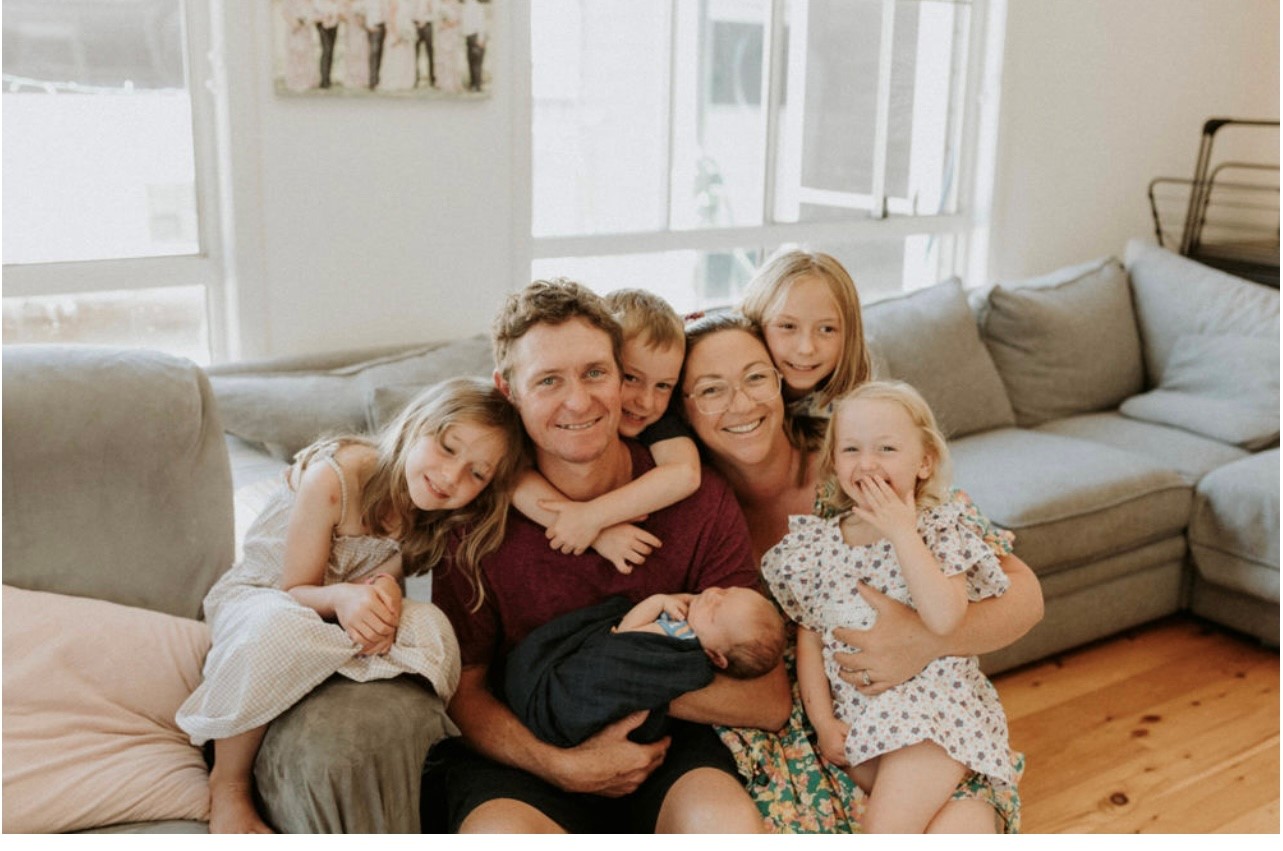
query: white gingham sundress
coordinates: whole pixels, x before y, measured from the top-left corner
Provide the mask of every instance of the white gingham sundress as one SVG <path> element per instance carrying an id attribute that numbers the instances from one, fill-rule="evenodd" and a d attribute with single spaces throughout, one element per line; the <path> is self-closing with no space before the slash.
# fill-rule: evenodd
<path id="1" fill-rule="evenodd" d="M 425 677 L 443 701 L 448 702 L 459 682 L 460 660 L 456 637 L 445 615 L 433 604 L 405 599 L 394 645 L 385 655 L 365 656 L 337 622 L 328 622 L 281 589 L 287 525 L 297 494 L 284 482 L 246 533 L 243 559 L 215 583 L 204 600 L 204 612 L 211 629 L 212 647 L 205 661 L 203 682 L 180 707 L 175 720 L 196 745 L 233 736 L 268 723 L 336 672 L 361 683 L 411 673 Z M 384 537 L 335 535 L 323 583 L 363 581 L 400 550 L 397 541 Z M 332 452 L 314 457 L 334 468 L 342 486 L 341 516 L 346 516 L 348 496 L 343 474 Z"/>

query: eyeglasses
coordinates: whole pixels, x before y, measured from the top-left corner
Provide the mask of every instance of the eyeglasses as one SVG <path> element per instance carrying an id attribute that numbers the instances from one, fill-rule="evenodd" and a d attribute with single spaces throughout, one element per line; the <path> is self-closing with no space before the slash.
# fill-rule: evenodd
<path id="1" fill-rule="evenodd" d="M 717 415 L 729 410 L 733 403 L 734 396 L 737 391 L 742 391 L 746 397 L 755 402 L 768 402 L 780 395 L 782 376 L 776 369 L 756 369 L 746 374 L 739 382 L 731 382 L 724 379 L 712 379 L 700 382 L 695 385 L 692 392 L 685 394 L 686 398 L 692 399 L 697 409 L 705 415 Z"/>

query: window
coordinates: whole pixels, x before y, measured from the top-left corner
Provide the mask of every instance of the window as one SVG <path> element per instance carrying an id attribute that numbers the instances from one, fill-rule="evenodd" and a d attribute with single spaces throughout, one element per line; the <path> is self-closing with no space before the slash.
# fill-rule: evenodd
<path id="1" fill-rule="evenodd" d="M 206 138 L 211 137 L 208 98 L 192 98 L 207 74 L 187 57 L 205 55 L 190 46 L 204 42 L 209 22 L 184 12 L 206 9 L 204 4 L 170 0 L 76 0 L 9 0 L 4 6 L 3 123 L 4 281 L 3 342 L 77 342 L 158 347 L 206 364 L 211 358 L 210 305 L 219 303 L 214 201 Z"/>
<path id="2" fill-rule="evenodd" d="M 835 254 L 853 272 L 864 298 L 930 284 L 962 270 L 974 214 L 967 189 L 979 119 L 974 103 L 981 67 L 984 0 L 721 0 L 637 3 L 630 0 L 537 0 L 531 5 L 532 115 L 532 273 L 570 275 L 599 290 L 638 285 L 660 292 L 681 312 L 734 301 L 756 266 L 778 246 L 801 244 Z"/>

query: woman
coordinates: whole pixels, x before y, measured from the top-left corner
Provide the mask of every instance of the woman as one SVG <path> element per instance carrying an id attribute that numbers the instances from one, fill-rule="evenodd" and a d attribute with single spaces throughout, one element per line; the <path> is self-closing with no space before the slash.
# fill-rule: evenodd
<path id="1" fill-rule="evenodd" d="M 757 559 L 786 534 L 789 515 L 812 513 L 818 481 L 818 440 L 786 419 L 778 374 L 759 330 L 740 314 L 726 313 L 703 317 L 687 326 L 687 355 L 680 386 L 684 413 L 701 442 L 709 461 L 728 480 L 747 518 Z M 871 695 L 910 679 L 930 661 L 941 656 L 982 654 L 1008 645 L 1028 631 L 1042 616 L 1042 596 L 1036 579 L 1027 565 L 1004 549 L 999 561 L 1012 584 L 1005 595 L 971 606 L 964 622 L 951 636 L 937 637 L 926 629 L 913 611 L 866 587 L 862 593 L 878 612 L 877 623 L 868 631 L 837 630 L 838 637 L 862 652 L 838 657 L 851 684 Z M 821 761 L 812 744 L 814 740 L 794 685 L 794 709 L 788 725 L 776 734 L 744 729 L 726 730 L 722 736 L 736 756 L 760 809 L 776 830 L 842 832 L 857 829 L 862 794 L 842 771 Z M 992 832 L 995 828 L 1016 829 L 1018 800 L 996 797 L 988 787 L 965 781 L 954 800 L 929 827 L 932 832 Z"/>

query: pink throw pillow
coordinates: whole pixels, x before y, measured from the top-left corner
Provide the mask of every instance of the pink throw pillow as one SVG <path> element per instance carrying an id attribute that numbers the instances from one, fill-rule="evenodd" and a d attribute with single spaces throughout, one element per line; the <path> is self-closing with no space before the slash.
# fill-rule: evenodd
<path id="1" fill-rule="evenodd" d="M 3 827 L 6 832 L 63 832 L 129 822 L 177 819 L 208 820 L 208 776 L 201 752 L 175 724 L 175 711 L 201 680 L 203 663 L 210 644 L 208 629 L 203 622 L 92 599 L 25 590 L 3 586 Z"/>

